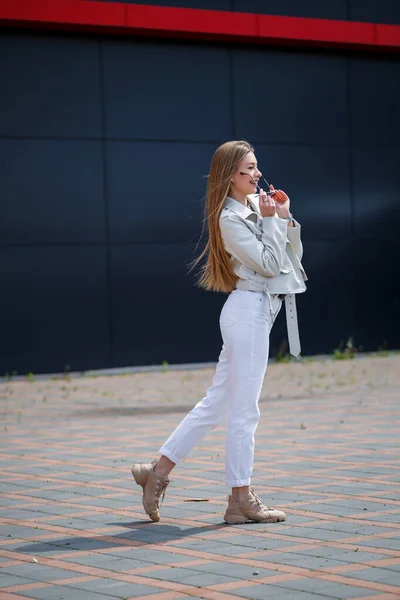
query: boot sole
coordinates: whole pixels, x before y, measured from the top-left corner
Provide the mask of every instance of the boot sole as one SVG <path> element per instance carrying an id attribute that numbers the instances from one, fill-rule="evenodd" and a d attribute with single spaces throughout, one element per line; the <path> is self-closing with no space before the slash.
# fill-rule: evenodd
<path id="1" fill-rule="evenodd" d="M 148 471 L 144 465 L 138 464 L 140 465 L 134 465 L 131 470 L 133 478 L 137 484 L 141 486 L 144 493 L 144 489 L 148 476 Z M 142 501 L 143 507 L 145 511 L 153 522 L 158 522 L 160 519 L 159 513 L 150 511 L 143 492 Z"/>
<path id="2" fill-rule="evenodd" d="M 244 518 L 246 517 L 235 516 L 231 515 L 233 516 L 226 516 L 225 515 L 224 520 L 227 524 L 234 525 L 239 524 L 243 524 L 255 522 L 260 523 L 272 523 L 281 522 L 285 520 L 285 518 L 270 518 L 266 520 L 259 521 L 255 521 L 250 519 Z"/>

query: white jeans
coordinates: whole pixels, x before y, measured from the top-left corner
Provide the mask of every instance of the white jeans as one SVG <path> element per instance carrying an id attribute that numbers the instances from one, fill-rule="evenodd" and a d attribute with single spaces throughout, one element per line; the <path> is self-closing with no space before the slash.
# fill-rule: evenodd
<path id="1" fill-rule="evenodd" d="M 230 488 L 250 485 L 253 467 L 254 453 L 254 438 L 260 415 L 258 403 L 269 355 L 269 335 L 274 321 L 281 307 L 282 301 L 276 296 L 269 296 L 263 293 L 240 290 L 234 290 L 228 297 L 221 311 L 220 324 L 223 344 L 212 385 L 207 389 L 205 397 L 188 413 L 161 448 L 160 453 L 175 463 L 179 463 L 205 436 L 211 428 L 226 419 L 226 444 L 225 465 L 226 483 Z"/>

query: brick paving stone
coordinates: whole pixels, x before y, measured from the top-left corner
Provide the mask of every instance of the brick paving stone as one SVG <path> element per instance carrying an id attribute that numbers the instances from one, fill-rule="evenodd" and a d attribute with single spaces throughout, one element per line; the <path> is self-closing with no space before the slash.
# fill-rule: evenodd
<path id="1" fill-rule="evenodd" d="M 224 426 L 216 427 L 171 476 L 160 523 L 150 524 L 141 506 L 141 491 L 134 483 L 129 470 L 134 461 L 149 461 L 183 415 L 200 399 L 213 378 L 213 369 L 172 370 L 112 376 L 0 381 L 3 415 L 0 450 L 0 595 L 53 600 L 100 600 L 146 597 L 162 600 L 206 597 L 212 600 L 239 598 L 306 600 L 349 598 L 392 600 L 400 597 L 400 355 L 362 357 L 352 361 L 318 360 L 269 365 L 260 400 L 262 418 L 257 431 L 254 485 L 265 501 L 287 512 L 287 521 L 279 524 L 249 524 L 230 528 L 223 523 L 227 492 L 224 483 Z"/>

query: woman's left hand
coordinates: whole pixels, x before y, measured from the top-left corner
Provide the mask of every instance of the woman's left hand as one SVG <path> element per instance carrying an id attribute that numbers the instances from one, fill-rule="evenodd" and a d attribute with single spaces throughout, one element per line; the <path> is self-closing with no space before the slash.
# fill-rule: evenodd
<path id="1" fill-rule="evenodd" d="M 280 218 L 286 218 L 290 216 L 290 200 L 286 193 L 282 190 L 276 190 L 272 184 L 270 187 L 270 194 L 276 203 L 276 212 Z"/>

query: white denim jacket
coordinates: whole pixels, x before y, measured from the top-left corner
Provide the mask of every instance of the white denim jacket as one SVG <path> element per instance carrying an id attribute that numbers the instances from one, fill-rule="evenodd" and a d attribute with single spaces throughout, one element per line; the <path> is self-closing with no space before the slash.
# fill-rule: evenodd
<path id="1" fill-rule="evenodd" d="M 301 228 L 298 222 L 294 220 L 294 227 L 288 227 L 286 220 L 278 217 L 262 217 L 259 209 L 258 195 L 250 195 L 248 199 L 254 210 L 231 198 L 227 198 L 221 214 L 219 224 L 225 247 L 232 260 L 234 272 L 238 277 L 236 288 L 256 292 L 262 292 L 268 295 L 285 295 L 286 318 L 290 353 L 297 357 L 301 351 L 296 309 L 295 294 L 305 292 L 307 277 L 301 262 L 303 251 L 300 234 Z M 271 325 L 276 316 L 271 313 Z"/>

